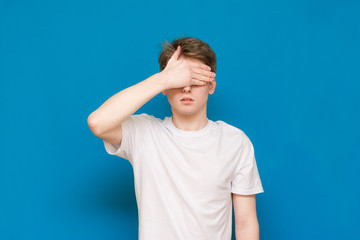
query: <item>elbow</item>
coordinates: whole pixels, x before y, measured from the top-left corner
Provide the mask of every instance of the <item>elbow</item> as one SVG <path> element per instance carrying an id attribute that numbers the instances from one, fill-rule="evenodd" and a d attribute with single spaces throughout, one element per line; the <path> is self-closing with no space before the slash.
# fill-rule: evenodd
<path id="1" fill-rule="evenodd" d="M 90 129 L 95 136 L 99 136 L 100 134 L 98 124 L 97 125 L 96 120 L 93 116 L 93 114 L 90 114 L 87 119 L 87 123 Z"/>

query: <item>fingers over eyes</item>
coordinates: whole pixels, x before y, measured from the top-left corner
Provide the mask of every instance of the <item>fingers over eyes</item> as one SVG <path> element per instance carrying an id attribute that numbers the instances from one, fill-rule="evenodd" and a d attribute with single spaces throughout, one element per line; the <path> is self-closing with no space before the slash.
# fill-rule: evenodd
<path id="1" fill-rule="evenodd" d="M 208 77 L 215 77 L 215 74 L 213 75 L 212 76 L 213 72 L 207 70 L 196 68 L 194 68 L 192 69 L 194 73 L 200 74 L 205 76 Z"/>
<path id="2" fill-rule="evenodd" d="M 192 84 L 190 85 L 204 85 L 208 83 L 204 81 L 197 80 L 193 78 L 192 80 Z"/>
<path id="3" fill-rule="evenodd" d="M 193 73 L 192 74 L 192 79 L 203 81 L 210 82 L 213 80 L 215 79 L 201 74 Z"/>

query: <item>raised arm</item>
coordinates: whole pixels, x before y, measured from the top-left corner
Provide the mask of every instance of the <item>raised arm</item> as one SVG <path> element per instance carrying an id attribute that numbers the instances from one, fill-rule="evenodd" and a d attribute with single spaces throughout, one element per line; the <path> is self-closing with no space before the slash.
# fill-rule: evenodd
<path id="1" fill-rule="evenodd" d="M 121 91 L 112 96 L 108 99 L 97 109 L 89 115 L 87 120 L 89 127 L 94 134 L 94 135 L 111 143 L 120 145 L 122 136 L 121 131 L 121 123 L 147 102 L 159 93 L 164 90 L 172 88 L 178 88 L 190 85 L 203 85 L 215 79 L 211 77 L 210 67 L 204 64 L 193 64 L 183 59 L 179 59 L 181 49 L 180 45 L 169 60 L 165 69 L 136 84 Z"/>

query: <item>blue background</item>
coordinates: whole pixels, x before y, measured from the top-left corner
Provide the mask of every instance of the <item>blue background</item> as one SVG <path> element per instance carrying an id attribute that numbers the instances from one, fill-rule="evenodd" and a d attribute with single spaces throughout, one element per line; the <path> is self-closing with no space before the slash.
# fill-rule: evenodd
<path id="1" fill-rule="evenodd" d="M 359 1 L 344 0 L 332 1 L 319 0 L 275 1 L 152 1 L 19 1 L 1 0 L 0 5 L 0 127 L 0 239 L 138 239 L 138 220 L 132 168 L 129 162 L 106 153 L 101 139 L 94 136 L 87 125 L 87 117 L 109 97 L 159 71 L 158 56 L 161 50 L 160 42 L 170 41 L 182 35 L 196 37 L 208 43 L 215 51 L 218 62 L 216 92 L 208 98 L 208 117 L 212 120 L 222 120 L 243 130 L 250 138 L 253 144 L 260 174 L 265 192 L 256 196 L 261 240 L 330 239 L 360 239 L 358 228 L 360 193 L 358 173 L 360 169 L 359 158 L 360 117 L 359 80 L 360 52 Z M 161 118 L 172 115 L 165 95 L 159 94 L 138 110 Z"/>

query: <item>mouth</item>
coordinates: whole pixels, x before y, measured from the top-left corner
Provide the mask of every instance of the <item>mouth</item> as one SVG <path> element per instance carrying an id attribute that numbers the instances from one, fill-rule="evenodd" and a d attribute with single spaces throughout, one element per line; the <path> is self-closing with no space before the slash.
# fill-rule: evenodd
<path id="1" fill-rule="evenodd" d="M 195 100 L 189 97 L 183 97 L 183 99 L 182 97 L 180 101 L 193 101 Z"/>
<path id="2" fill-rule="evenodd" d="M 194 101 L 195 100 L 189 97 L 184 97 L 180 100 L 181 102 L 182 103 L 186 105 L 191 104 L 194 102 Z"/>
<path id="3" fill-rule="evenodd" d="M 182 98 L 180 101 L 182 104 L 189 105 L 193 104 L 194 100 L 194 99 L 186 97 Z"/>

